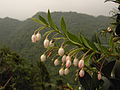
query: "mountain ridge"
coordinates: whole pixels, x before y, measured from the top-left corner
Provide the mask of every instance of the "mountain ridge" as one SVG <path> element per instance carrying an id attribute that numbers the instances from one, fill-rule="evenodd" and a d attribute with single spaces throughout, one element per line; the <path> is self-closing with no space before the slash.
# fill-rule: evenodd
<path id="1" fill-rule="evenodd" d="M 23 56 L 25 56 L 24 53 L 32 53 L 36 52 L 37 53 L 42 51 L 37 51 L 38 48 L 35 47 L 43 48 L 42 41 L 35 45 L 32 43 L 31 42 L 31 37 L 35 29 L 36 29 L 41 26 L 39 25 L 30 18 L 38 18 L 39 14 L 40 15 L 46 18 L 47 18 L 47 13 L 43 12 L 38 12 L 32 17 L 27 19 L 23 21 L 21 21 L 14 19 L 8 17 L 3 19 L 3 20 L 4 21 L 0 20 L 0 43 L 3 43 L 13 49 L 19 51 L 17 52 L 23 53 Z M 100 29 L 98 28 L 105 28 L 109 25 L 110 21 L 109 17 L 103 16 L 95 17 L 90 15 L 77 13 L 78 12 L 52 12 L 51 15 L 53 19 L 53 20 L 60 28 L 60 18 L 63 16 L 65 19 L 65 21 L 69 31 L 77 35 L 81 32 L 85 34 L 86 36 L 91 37 L 93 33 Z M 41 33 L 43 36 L 44 31 L 42 31 Z M 36 56 L 38 57 L 38 53 Z M 29 57 L 29 54 L 28 56 L 25 57 Z M 35 50 L 34 51 L 34 52 L 31 51 Z"/>

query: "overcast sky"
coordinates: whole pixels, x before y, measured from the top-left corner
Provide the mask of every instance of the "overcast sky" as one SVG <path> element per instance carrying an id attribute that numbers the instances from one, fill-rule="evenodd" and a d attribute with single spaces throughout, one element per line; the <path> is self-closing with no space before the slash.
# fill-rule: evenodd
<path id="1" fill-rule="evenodd" d="M 49 8 L 52 12 L 55 11 L 74 11 L 80 13 L 85 13 L 87 14 L 96 16 L 101 15 L 105 15 L 105 16 L 109 15 L 109 11 L 113 9 L 114 8 L 116 8 L 114 3 L 109 3 L 111 2 L 104 3 L 105 0 L 0 0 L 0 18 L 9 17 L 10 17 L 23 20 L 27 18 L 31 17 L 35 14 L 40 11 L 45 11 L 46 13 Z"/>

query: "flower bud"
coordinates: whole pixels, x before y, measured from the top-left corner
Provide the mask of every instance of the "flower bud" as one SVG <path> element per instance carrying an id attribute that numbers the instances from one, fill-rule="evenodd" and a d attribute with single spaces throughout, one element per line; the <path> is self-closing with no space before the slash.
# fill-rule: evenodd
<path id="1" fill-rule="evenodd" d="M 49 45 L 49 40 L 46 38 L 44 41 L 44 46 L 46 49 Z"/>
<path id="2" fill-rule="evenodd" d="M 102 77 L 101 72 L 98 72 L 98 80 L 101 80 Z"/>
<path id="3" fill-rule="evenodd" d="M 66 61 L 71 60 L 71 57 L 69 55 L 66 57 Z"/>
<path id="4" fill-rule="evenodd" d="M 66 76 L 69 72 L 69 69 L 67 67 L 64 71 L 64 73 Z"/>
<path id="5" fill-rule="evenodd" d="M 66 63 L 66 68 L 69 68 L 71 65 L 71 60 L 67 60 Z"/>
<path id="6" fill-rule="evenodd" d="M 59 60 L 57 58 L 54 62 L 55 67 L 56 66 L 59 65 Z"/>
<path id="7" fill-rule="evenodd" d="M 65 54 L 62 58 L 62 62 L 65 63 L 66 59 L 66 55 Z"/>
<path id="8" fill-rule="evenodd" d="M 75 56 L 75 59 L 73 61 L 73 65 L 76 66 L 78 65 L 78 60 Z"/>
<path id="9" fill-rule="evenodd" d="M 64 73 L 64 69 L 62 67 L 59 71 L 59 75 L 61 75 L 61 77 Z"/>
<path id="10" fill-rule="evenodd" d="M 81 70 L 84 66 L 84 60 L 82 58 L 78 63 L 78 66 Z"/>
<path id="11" fill-rule="evenodd" d="M 58 51 L 58 54 L 61 56 L 65 55 L 64 54 L 64 50 L 61 46 Z"/>
<path id="12" fill-rule="evenodd" d="M 44 53 L 42 56 L 41 54 L 40 60 L 41 58 L 41 62 L 47 61 L 46 60 L 46 55 Z"/>
<path id="13" fill-rule="evenodd" d="M 81 69 L 79 73 L 80 78 L 81 77 L 84 77 L 85 73 L 83 69 Z"/>
<path id="14" fill-rule="evenodd" d="M 41 34 L 38 32 L 36 35 L 36 41 L 39 41 L 41 38 Z"/>
<path id="15" fill-rule="evenodd" d="M 109 32 L 113 31 L 112 30 L 111 27 L 108 27 L 107 30 Z"/>
<path id="16" fill-rule="evenodd" d="M 50 47 L 53 47 L 54 45 L 54 43 L 52 39 L 49 44 Z"/>
<path id="17" fill-rule="evenodd" d="M 36 35 L 34 33 L 31 38 L 32 42 L 35 43 L 36 41 Z"/>

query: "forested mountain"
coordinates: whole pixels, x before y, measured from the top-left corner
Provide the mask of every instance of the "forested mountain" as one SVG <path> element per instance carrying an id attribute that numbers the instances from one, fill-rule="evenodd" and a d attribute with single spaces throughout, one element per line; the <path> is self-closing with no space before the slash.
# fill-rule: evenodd
<path id="1" fill-rule="evenodd" d="M 28 53 L 33 45 L 31 42 L 31 36 L 34 30 L 40 26 L 38 25 L 30 18 L 24 21 L 21 21 L 6 17 L 7 18 L 0 19 L 0 43 L 7 44 L 7 46 L 11 47 L 11 48 L 21 52 L 26 52 L 26 49 L 30 48 L 29 49 Z M 65 19 L 69 30 L 74 33 L 77 34 L 79 34 L 81 32 L 85 34 L 89 37 L 95 32 L 107 26 L 109 26 L 108 25 L 110 21 L 109 17 L 101 16 L 96 17 L 84 14 L 82 14 L 74 12 L 54 12 L 53 11 L 52 16 L 56 24 L 59 25 L 60 19 L 62 15 Z M 46 13 L 42 12 L 40 12 L 33 16 L 34 17 L 38 17 L 39 14 L 45 17 L 46 17 Z M 42 47 L 40 44 L 38 45 Z M 32 50 L 33 52 L 33 48 L 34 48 L 33 46 Z"/>
<path id="2" fill-rule="evenodd" d="M 5 45 L 16 51 L 29 61 L 28 62 L 32 64 L 36 62 L 37 59 L 38 61 L 41 54 L 42 54 L 44 50 L 43 45 L 43 39 L 35 44 L 31 42 L 31 37 L 33 33 L 33 31 L 39 27 L 41 25 L 39 25 L 33 21 L 32 20 L 30 17 L 29 19 L 22 21 L 18 20 L 6 17 L 7 18 L 0 18 L 0 46 L 3 45 Z M 74 12 L 53 12 L 52 15 L 52 17 L 55 23 L 59 26 L 61 16 L 62 18 L 62 15 L 65 19 L 67 26 L 68 30 L 75 34 L 79 35 L 80 33 L 84 33 L 87 37 L 91 38 L 91 37 L 94 33 L 95 32 L 99 31 L 101 29 L 105 28 L 109 25 L 110 21 L 110 19 L 109 17 L 101 16 L 96 17 L 84 14 L 82 14 Z M 47 64 L 46 62 L 46 66 L 50 75 L 51 79 L 56 81 L 60 79 L 58 78 L 62 78 L 66 83 L 71 80 L 68 80 L 68 78 L 63 78 L 59 76 L 57 72 L 58 70 L 55 68 L 51 66 L 53 66 L 51 62 L 49 60 Z M 43 15 L 41 16 L 46 17 L 47 14 L 43 12 L 40 12 L 35 15 L 32 17 L 38 18 L 38 15 Z M 72 73 L 68 75 L 69 78 L 74 77 Z M 45 32 L 46 31 L 42 31 L 41 33 L 43 36 L 43 32 Z M 72 78 L 71 81 L 73 80 Z"/>
<path id="3" fill-rule="evenodd" d="M 24 21 L 21 21 L 14 19 L 6 17 L 7 18 L 0 19 L 0 44 L 6 45 L 7 46 L 14 50 L 15 50 L 19 53 L 24 57 L 30 59 L 30 60 L 39 59 L 39 57 L 43 51 L 43 42 L 42 40 L 36 44 L 32 43 L 31 40 L 31 35 L 32 35 L 34 30 L 38 28 L 41 25 L 39 25 L 30 18 Z M 109 25 L 110 19 L 109 17 L 101 16 L 96 17 L 84 14 L 82 14 L 74 12 L 53 12 L 52 15 L 52 17 L 55 23 L 59 26 L 61 16 L 62 18 L 62 15 L 65 19 L 67 26 L 68 30 L 69 30 L 75 34 L 79 35 L 80 33 L 80 32 L 85 34 L 87 36 L 91 38 L 92 34 L 94 34 L 94 32 L 98 32 L 97 31 L 106 27 Z M 43 17 L 47 17 L 46 13 L 42 12 L 38 12 L 37 14 L 32 17 L 38 18 L 38 15 L 42 15 Z M 41 32 L 42 33 L 45 31 Z"/>

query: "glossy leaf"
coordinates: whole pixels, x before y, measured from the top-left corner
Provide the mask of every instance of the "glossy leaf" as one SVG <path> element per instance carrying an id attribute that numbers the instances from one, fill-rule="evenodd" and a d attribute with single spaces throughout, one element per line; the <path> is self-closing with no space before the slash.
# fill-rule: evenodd
<path id="1" fill-rule="evenodd" d="M 41 25 L 45 25 L 46 24 L 41 21 L 35 18 L 32 18 L 32 20 Z"/>
<path id="2" fill-rule="evenodd" d="M 61 19 L 61 28 L 65 34 L 67 33 L 66 26 L 63 16 Z"/>
<path id="3" fill-rule="evenodd" d="M 81 34 L 81 39 L 85 46 L 89 48 L 90 49 L 95 50 L 93 51 L 97 51 L 97 49 L 95 45 L 93 44 L 95 43 L 92 43 L 86 38 L 82 35 Z"/>
<path id="4" fill-rule="evenodd" d="M 39 20 L 41 21 L 46 25 L 48 25 L 47 21 L 41 16 L 39 14 Z"/>
<path id="5" fill-rule="evenodd" d="M 51 16 L 49 9 L 48 12 L 48 21 L 50 25 L 53 29 L 58 29 L 58 28 L 54 23 Z"/>
<path id="6" fill-rule="evenodd" d="M 68 39 L 74 44 L 81 46 L 81 43 L 78 37 L 73 34 L 69 32 L 66 33 L 68 34 L 66 34 Z"/>

